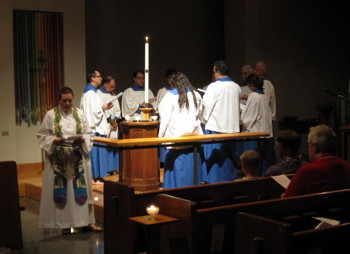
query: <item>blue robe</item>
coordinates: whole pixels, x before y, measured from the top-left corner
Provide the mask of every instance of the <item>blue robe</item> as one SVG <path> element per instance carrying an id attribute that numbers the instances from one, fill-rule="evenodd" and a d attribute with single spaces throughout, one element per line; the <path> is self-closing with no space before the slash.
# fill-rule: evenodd
<path id="1" fill-rule="evenodd" d="M 87 84 L 84 91 L 81 101 L 81 107 L 85 115 L 90 126 L 94 133 L 94 136 L 103 137 L 107 137 L 109 130 L 110 125 L 107 121 L 106 113 L 102 109 L 102 103 L 100 97 L 96 94 L 97 89 L 91 84 Z M 92 168 L 92 177 L 95 179 L 99 178 L 106 177 L 108 172 L 118 169 L 119 161 L 119 156 L 112 150 L 102 147 L 93 146 L 89 154 L 90 156 Z"/>
<path id="2" fill-rule="evenodd" d="M 193 148 L 188 148 L 184 149 L 168 149 L 168 153 L 166 154 L 164 170 L 164 179 L 163 188 L 166 189 L 171 188 L 175 188 L 189 186 L 200 184 L 202 179 L 201 174 L 201 169 L 200 165 L 201 165 L 200 153 L 198 152 L 196 157 L 198 165 L 197 172 L 197 180 L 198 181 L 194 182 L 194 172 L 193 167 L 194 163 L 193 158 L 194 160 L 194 155 Z"/>
<path id="3" fill-rule="evenodd" d="M 222 143 L 204 144 L 202 156 L 203 156 L 202 169 L 202 179 L 208 183 L 213 183 L 236 180 L 237 176 L 237 170 L 234 165 L 235 157 L 235 143 L 230 142 L 228 143 Z M 220 134 L 220 133 L 213 131 L 205 130 L 205 134 Z"/>

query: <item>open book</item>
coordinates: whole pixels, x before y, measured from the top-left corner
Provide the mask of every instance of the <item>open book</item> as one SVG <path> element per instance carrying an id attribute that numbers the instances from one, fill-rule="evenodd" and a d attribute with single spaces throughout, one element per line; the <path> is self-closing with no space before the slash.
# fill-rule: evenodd
<path id="1" fill-rule="evenodd" d="M 270 176 L 278 183 L 283 187 L 284 187 L 286 190 L 290 182 L 290 179 L 284 174 L 280 175 L 274 176 Z"/>
<path id="2" fill-rule="evenodd" d="M 113 103 L 117 100 L 119 100 L 117 99 L 123 95 L 123 92 L 121 92 L 117 95 L 112 97 L 115 97 L 107 103 Z"/>
<path id="3" fill-rule="evenodd" d="M 82 139 L 80 138 L 84 136 L 81 134 L 77 134 L 79 135 L 64 135 L 63 134 L 62 139 L 67 140 L 77 140 Z"/>

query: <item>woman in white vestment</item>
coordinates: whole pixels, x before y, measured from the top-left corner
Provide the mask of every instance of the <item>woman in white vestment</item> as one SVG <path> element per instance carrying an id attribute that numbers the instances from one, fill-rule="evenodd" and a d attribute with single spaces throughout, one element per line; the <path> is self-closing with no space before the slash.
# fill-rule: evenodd
<path id="1" fill-rule="evenodd" d="M 72 106 L 74 95 L 72 90 L 68 87 L 64 87 L 60 90 L 59 101 L 59 106 L 48 111 L 45 116 L 39 129 L 37 134 L 39 145 L 45 152 L 45 166 L 43 174 L 43 183 L 40 202 L 39 227 L 44 228 L 58 228 L 62 229 L 62 233 L 68 233 L 73 232 L 70 228 L 81 228 L 85 230 L 102 231 L 102 229 L 94 224 L 95 220 L 91 184 L 91 167 L 88 153 L 92 147 L 92 132 L 81 110 Z"/>
<path id="2" fill-rule="evenodd" d="M 170 84 L 172 88 L 163 98 L 158 108 L 160 117 L 159 137 L 175 137 L 193 134 L 203 134 L 200 123 L 199 116 L 201 110 L 202 104 L 200 95 L 190 83 L 186 76 L 182 73 L 176 72 L 169 77 Z M 178 147 L 174 146 L 169 148 L 165 158 L 163 188 L 171 188 L 188 186 L 201 183 L 201 173 L 199 169 L 197 172 L 197 182 L 194 182 L 193 166 L 194 159 L 198 160 L 198 165 L 200 165 L 200 157 L 198 152 L 196 159 L 194 156 L 194 151 L 192 146 L 188 147 Z"/>
<path id="3" fill-rule="evenodd" d="M 248 86 L 252 92 L 249 96 L 247 100 L 246 105 L 241 114 L 241 118 L 243 126 L 243 132 L 268 132 L 272 137 L 272 120 L 271 111 L 269 105 L 268 99 L 264 93 L 263 88 L 263 82 L 256 74 L 252 74 L 246 78 L 246 82 Z"/>
<path id="4" fill-rule="evenodd" d="M 269 102 L 267 97 L 264 93 L 264 84 L 263 80 L 259 78 L 256 74 L 251 74 L 245 80 L 252 92 L 248 97 L 246 104 L 241 113 L 242 129 L 243 132 L 266 132 L 270 134 L 270 138 L 263 138 L 258 141 L 253 141 L 237 142 L 237 156 L 240 156 L 240 154 L 247 150 L 258 150 L 262 156 L 262 160 L 261 175 L 263 175 L 268 167 L 274 163 L 274 153 L 272 144 L 274 143 L 273 139 L 272 122 L 272 114 L 270 109 Z"/>

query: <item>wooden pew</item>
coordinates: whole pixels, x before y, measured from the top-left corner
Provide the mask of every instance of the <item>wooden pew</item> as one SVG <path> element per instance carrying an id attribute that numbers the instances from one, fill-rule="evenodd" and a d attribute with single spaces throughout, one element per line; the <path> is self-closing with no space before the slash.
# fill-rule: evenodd
<path id="1" fill-rule="evenodd" d="M 118 185 L 111 182 L 106 182 L 104 188 L 104 215 L 106 219 L 105 228 L 105 253 L 114 253 L 117 247 L 117 253 L 134 253 L 136 249 L 144 249 L 144 246 L 138 247 L 137 244 L 142 244 L 144 239 L 137 238 L 138 233 L 135 233 L 138 229 L 127 219 L 132 216 L 136 216 L 145 214 L 145 208 L 150 202 L 154 202 L 156 195 L 163 192 L 170 194 L 181 193 L 176 195 L 183 195 L 186 197 L 193 198 L 193 193 L 197 193 L 191 187 L 162 191 L 155 190 L 142 194 L 136 194 L 134 188 L 122 184 Z M 161 138 L 157 137 L 153 138 L 123 139 L 121 140 L 97 137 L 94 137 L 94 145 L 114 147 L 119 150 L 158 147 L 163 146 L 192 145 L 196 147 L 195 152 L 199 144 L 206 142 L 232 142 L 236 140 L 254 139 L 258 139 L 262 137 L 268 137 L 270 133 L 262 132 L 254 133 L 242 133 L 222 134 L 200 135 L 193 135 L 169 138 Z M 238 196 L 234 199 L 243 199 L 241 202 L 251 197 L 244 195 L 240 198 L 238 194 L 232 196 Z M 260 195 L 254 194 L 262 199 L 267 192 L 264 192 Z M 193 169 L 196 173 L 196 163 L 194 163 Z M 273 183 L 273 186 L 281 190 L 279 186 Z M 208 205 L 209 200 L 206 196 L 206 204 Z M 267 183 L 266 190 L 270 189 Z M 269 193 L 275 193 L 275 189 Z M 123 179 L 122 174 L 119 179 Z M 115 244 L 117 240 L 119 244 Z"/>
<path id="2" fill-rule="evenodd" d="M 307 230 L 295 232 L 294 238 L 290 237 L 291 231 L 291 226 L 288 230 L 284 228 L 287 224 L 286 219 L 292 220 L 296 214 L 323 216 L 328 217 L 331 210 L 334 216 L 338 210 L 337 216 L 346 222 L 350 222 L 350 216 L 349 212 L 350 206 L 350 189 L 327 193 L 314 194 L 283 199 L 276 199 L 230 205 L 216 206 L 208 208 L 198 208 L 196 202 L 172 196 L 161 194 L 157 197 L 157 201 L 160 208 L 161 213 L 170 216 L 180 219 L 177 224 L 167 226 L 163 233 L 163 238 L 159 241 L 166 244 L 161 245 L 162 253 L 259 253 L 254 251 L 258 249 L 262 242 L 258 240 L 265 237 L 269 240 L 263 246 L 269 245 L 262 253 L 290 253 L 291 242 L 300 242 L 294 246 L 297 251 L 292 253 L 302 253 L 299 247 L 314 238 L 320 231 L 314 232 Z M 346 223 L 338 227 L 337 235 L 344 231 L 348 232 L 350 226 Z M 332 234 L 332 229 L 327 229 L 323 235 L 315 239 L 322 239 Z M 262 234 L 261 237 L 255 238 L 255 234 L 250 231 L 251 228 Z M 273 232 L 271 227 L 267 226 L 273 224 L 278 231 Z M 282 222 L 276 219 L 285 218 Z M 239 215 L 239 219 L 237 214 L 241 212 L 246 212 Z M 298 225 L 310 226 L 302 223 Z M 178 246 L 180 250 L 173 249 Z M 187 247 L 180 246 L 184 243 Z M 246 213 L 251 213 L 248 217 Z M 177 244 L 172 244 L 172 242 L 177 242 Z M 310 247 L 315 247 L 311 243 Z M 262 220 L 263 216 L 267 217 Z M 245 220 L 241 220 L 244 216 Z"/>
<path id="3" fill-rule="evenodd" d="M 297 254 L 302 253 L 349 253 L 350 229 L 350 189 L 337 191 L 307 196 L 303 196 L 282 200 L 279 202 L 273 202 L 269 206 L 263 205 L 247 212 L 238 213 L 236 219 L 236 234 L 235 232 L 236 253 L 244 253 L 251 254 L 256 253 L 285 254 L 293 253 Z M 342 224 L 326 228 L 314 229 L 320 222 L 312 217 L 323 217 L 338 220 Z"/>
<path id="4" fill-rule="evenodd" d="M 5 161 L 0 163 L 0 176 L 1 174 L 0 183 L 0 247 L 4 247 L 14 249 L 19 249 L 23 247 L 22 233 L 20 213 L 20 209 L 18 189 L 17 168 L 15 161 Z"/>
<path id="5" fill-rule="evenodd" d="M 259 200 L 278 198 L 285 190 L 270 177 L 264 177 L 255 179 L 203 185 L 180 188 L 150 191 L 146 192 L 135 192 L 134 188 L 119 182 L 106 181 L 104 187 L 104 213 L 105 223 L 104 227 L 105 253 L 133 253 L 145 249 L 145 236 L 142 228 L 132 223 L 128 218 L 134 216 L 146 215 L 146 207 L 152 203 L 156 203 L 158 194 L 165 194 L 190 200 L 196 203 L 197 208 L 202 208 L 217 206 L 221 206 Z M 163 213 L 162 207 L 160 212 Z"/>

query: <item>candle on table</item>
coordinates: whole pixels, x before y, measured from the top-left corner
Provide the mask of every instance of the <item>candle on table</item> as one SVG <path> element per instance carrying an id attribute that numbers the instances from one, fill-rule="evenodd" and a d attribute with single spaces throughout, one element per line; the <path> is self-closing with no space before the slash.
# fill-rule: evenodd
<path id="1" fill-rule="evenodd" d="M 152 205 L 146 208 L 147 213 L 151 216 L 151 220 L 154 220 L 155 215 L 157 215 L 159 211 L 159 207 L 155 206 L 156 205 Z"/>
<path id="2" fill-rule="evenodd" d="M 147 104 L 149 101 L 149 97 L 148 93 L 149 87 L 149 45 L 148 38 L 146 35 L 145 42 L 145 103 Z M 147 108 L 147 105 L 146 106 Z"/>

